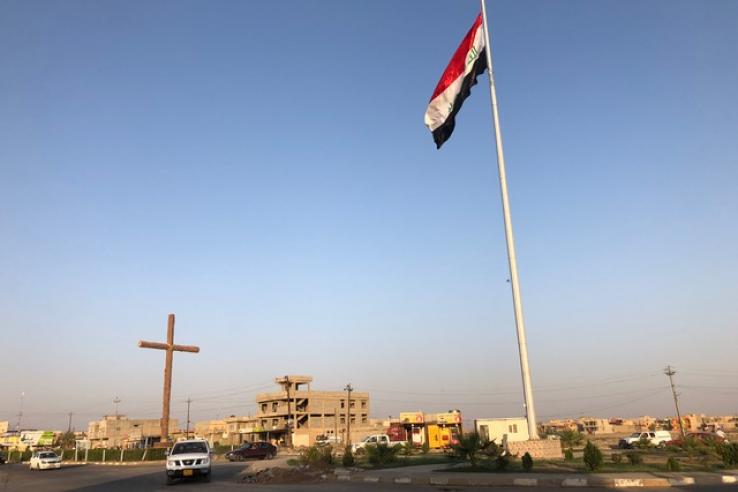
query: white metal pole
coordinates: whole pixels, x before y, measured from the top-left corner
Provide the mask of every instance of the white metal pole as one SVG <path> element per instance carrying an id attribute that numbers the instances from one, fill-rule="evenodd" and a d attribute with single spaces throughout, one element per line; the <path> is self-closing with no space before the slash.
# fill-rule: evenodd
<path id="1" fill-rule="evenodd" d="M 514 240 L 510 212 L 503 147 L 500 126 L 492 60 L 492 49 L 485 0 L 480 0 L 483 17 L 488 74 L 496 144 L 499 177 L 501 193 L 510 275 L 520 360 L 529 435 L 530 439 L 538 439 L 535 413 L 525 331 L 517 267 Z"/>

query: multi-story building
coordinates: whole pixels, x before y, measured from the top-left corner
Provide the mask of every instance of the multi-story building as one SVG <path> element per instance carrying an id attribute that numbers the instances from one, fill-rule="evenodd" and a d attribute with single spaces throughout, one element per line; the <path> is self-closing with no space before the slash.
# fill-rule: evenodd
<path id="1" fill-rule="evenodd" d="M 87 436 L 93 448 L 117 448 L 122 447 L 129 448 L 149 446 L 154 443 L 161 441 L 160 419 L 131 419 L 123 415 L 108 415 L 97 421 L 89 422 Z M 170 435 L 178 432 L 178 419 L 169 419 L 169 431 Z"/>
<path id="2" fill-rule="evenodd" d="M 280 391 L 256 395 L 257 409 L 255 435 L 263 439 L 281 441 L 286 437 L 288 423 L 290 424 L 292 441 L 295 446 L 305 446 L 314 444 L 318 436 L 322 435 L 346 442 L 346 428 L 350 427 L 352 442 L 378 429 L 377 424 L 369 419 L 370 404 L 368 392 L 352 392 L 350 402 L 346 391 L 314 391 L 311 386 L 313 378 L 309 376 L 290 375 L 274 379 L 275 383 L 280 387 Z"/>
<path id="3" fill-rule="evenodd" d="M 255 431 L 257 421 L 256 417 L 248 416 L 231 416 L 224 419 L 196 422 L 193 435 L 208 440 L 211 446 L 222 445 L 230 445 L 235 446 L 247 441 L 252 441 L 256 440 Z"/>

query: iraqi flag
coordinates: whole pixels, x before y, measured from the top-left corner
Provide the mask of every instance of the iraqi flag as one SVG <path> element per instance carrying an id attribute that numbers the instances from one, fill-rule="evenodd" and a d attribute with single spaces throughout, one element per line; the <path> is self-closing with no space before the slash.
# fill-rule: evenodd
<path id="1" fill-rule="evenodd" d="M 424 117 L 425 124 L 431 131 L 438 149 L 451 135 L 455 126 L 455 116 L 462 106 L 465 99 L 469 96 L 471 87 L 477 83 L 477 76 L 483 73 L 487 67 L 485 49 L 485 39 L 481 14 L 479 14 L 471 28 L 457 49 L 439 81 L 434 91 Z"/>

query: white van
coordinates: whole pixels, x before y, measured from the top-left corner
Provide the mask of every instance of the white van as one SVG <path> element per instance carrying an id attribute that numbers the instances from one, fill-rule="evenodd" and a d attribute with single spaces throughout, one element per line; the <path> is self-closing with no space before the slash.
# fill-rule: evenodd
<path id="1" fill-rule="evenodd" d="M 636 432 L 626 437 L 620 439 L 618 445 L 621 448 L 630 448 L 640 441 L 646 441 L 654 446 L 661 447 L 665 446 L 666 442 L 671 441 L 672 439 L 671 433 L 668 431 L 659 430 L 661 431 L 650 431 Z"/>

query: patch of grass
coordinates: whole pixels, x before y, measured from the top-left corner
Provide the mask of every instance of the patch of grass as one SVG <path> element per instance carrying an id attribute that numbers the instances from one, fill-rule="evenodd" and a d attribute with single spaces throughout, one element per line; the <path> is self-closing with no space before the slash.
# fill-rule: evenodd
<path id="1" fill-rule="evenodd" d="M 446 455 L 438 455 L 429 454 L 425 455 L 405 456 L 397 456 L 394 461 L 378 465 L 372 465 L 366 460 L 362 459 L 357 465 L 360 467 L 368 469 L 378 469 L 395 468 L 411 466 L 442 464 L 451 464 L 458 463 L 458 460 Z"/>

